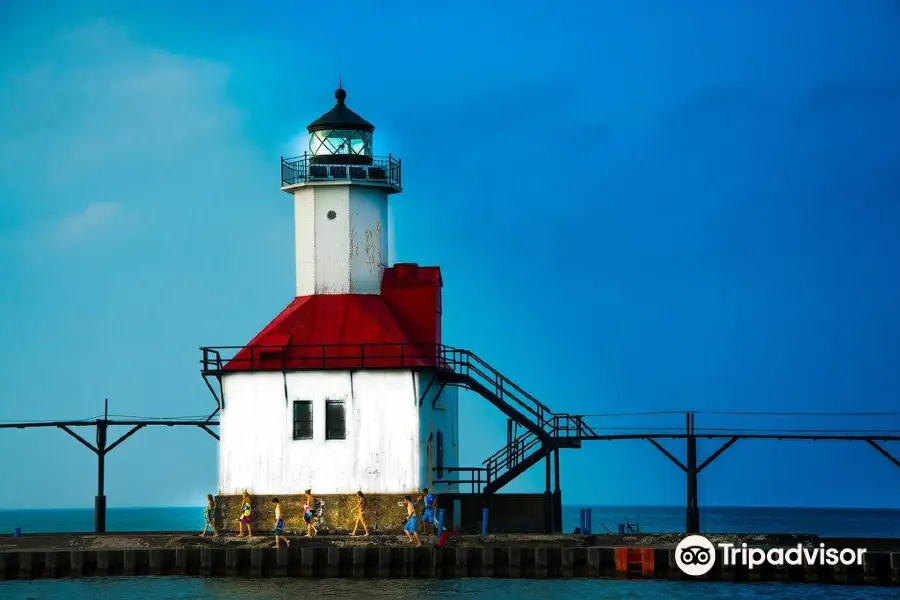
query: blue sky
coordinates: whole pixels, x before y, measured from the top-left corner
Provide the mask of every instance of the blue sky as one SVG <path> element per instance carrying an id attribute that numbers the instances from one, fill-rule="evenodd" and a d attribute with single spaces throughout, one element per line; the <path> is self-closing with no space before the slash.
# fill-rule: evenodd
<path id="1" fill-rule="evenodd" d="M 443 267 L 445 342 L 475 351 L 556 410 L 589 413 L 695 409 L 699 411 L 894 411 L 900 391 L 900 284 L 895 274 L 900 251 L 900 6 L 895 2 L 643 1 L 502 3 L 456 3 L 451 11 L 420 2 L 324 4 L 273 2 L 261 10 L 248 3 L 15 2 L 0 6 L 0 401 L 1 420 L 76 418 L 98 415 L 107 396 L 114 415 L 206 415 L 214 404 L 198 373 L 199 346 L 244 344 L 290 300 L 294 291 L 291 201 L 279 188 L 279 156 L 292 154 L 305 124 L 332 106 L 334 86 L 342 75 L 350 106 L 376 125 L 375 152 L 403 157 L 405 192 L 392 200 L 395 259 Z M 740 442 L 701 475 L 701 503 L 721 505 L 895 506 L 900 471 L 865 444 Z M 143 430 L 109 456 L 107 489 L 110 505 L 193 505 L 216 486 L 215 442 L 199 430 Z M 684 503 L 684 477 L 658 450 L 640 442 L 595 444 L 562 454 L 565 503 L 643 505 Z M 94 456 L 59 431 L 0 431 L 2 507 L 90 506 L 95 488 Z M 477 396 L 463 395 L 462 460 L 475 465 L 502 444 L 504 417 Z M 699 415 L 697 427 L 899 428 L 895 418 L 778 418 Z M 678 415 L 642 421 L 619 416 L 598 426 L 682 426 Z M 540 466 L 508 490 L 541 489 Z"/>

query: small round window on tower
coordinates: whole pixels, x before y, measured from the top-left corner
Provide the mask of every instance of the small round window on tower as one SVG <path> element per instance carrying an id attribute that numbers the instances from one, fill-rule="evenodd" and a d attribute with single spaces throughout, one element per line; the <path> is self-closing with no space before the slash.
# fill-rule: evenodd
<path id="1" fill-rule="evenodd" d="M 330 220 L 332 220 L 336 218 L 336 212 L 332 210 L 327 212 L 327 218 Z"/>

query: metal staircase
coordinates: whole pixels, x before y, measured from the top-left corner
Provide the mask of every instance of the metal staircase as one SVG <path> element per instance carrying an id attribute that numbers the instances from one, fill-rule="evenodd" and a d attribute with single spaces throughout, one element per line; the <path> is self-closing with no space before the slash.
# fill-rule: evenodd
<path id="1" fill-rule="evenodd" d="M 510 438 L 504 446 L 482 462 L 482 467 L 442 469 L 460 475 L 469 472 L 471 479 L 441 479 L 434 483 L 471 485 L 473 491 L 492 495 L 558 448 L 580 448 L 581 436 L 595 434 L 580 416 L 554 412 L 475 354 L 467 350 L 442 347 L 440 353 L 443 369 L 440 376 L 443 383 L 457 386 L 477 392 L 502 412 L 518 427 L 522 427 L 525 431 Z"/>

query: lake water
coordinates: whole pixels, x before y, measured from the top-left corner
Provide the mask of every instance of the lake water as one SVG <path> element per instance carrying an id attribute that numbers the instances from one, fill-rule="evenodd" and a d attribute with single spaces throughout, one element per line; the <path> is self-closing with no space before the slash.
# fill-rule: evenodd
<path id="1" fill-rule="evenodd" d="M 769 583 L 700 583 L 653 581 L 579 580 L 553 580 L 549 581 L 482 579 L 436 581 L 432 580 L 274 580 L 214 580 L 171 577 L 167 578 L 114 578 L 72 581 L 58 580 L 17 581 L 0 583 L 0 596 L 5 600 L 101 600 L 238 599 L 259 599 L 270 600 L 331 597 L 381 599 L 426 598 L 552 598 L 556 600 L 614 600 L 690 600 L 698 598 L 713 600 L 798 600 L 802 599 L 843 600 L 878 600 L 899 597 L 896 589 Z"/>

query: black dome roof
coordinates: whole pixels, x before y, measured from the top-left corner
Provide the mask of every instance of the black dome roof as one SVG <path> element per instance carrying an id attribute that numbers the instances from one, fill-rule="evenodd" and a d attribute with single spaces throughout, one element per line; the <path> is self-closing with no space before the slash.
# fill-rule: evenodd
<path id="1" fill-rule="evenodd" d="M 353 111 L 345 105 L 346 92 L 341 86 L 335 91 L 336 104 L 332 109 L 318 118 L 307 126 L 308 132 L 336 129 L 341 129 L 365 131 L 370 133 L 374 131 L 374 125 L 369 122 Z"/>

